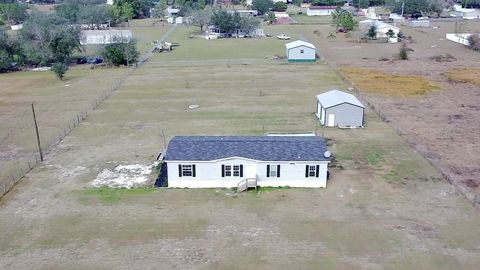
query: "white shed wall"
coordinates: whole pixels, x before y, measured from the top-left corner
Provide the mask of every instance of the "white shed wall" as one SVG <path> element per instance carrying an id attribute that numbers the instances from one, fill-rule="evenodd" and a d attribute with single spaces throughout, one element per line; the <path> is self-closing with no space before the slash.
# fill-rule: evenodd
<path id="1" fill-rule="evenodd" d="M 298 47 L 292 48 L 288 50 L 287 48 L 287 58 L 290 60 L 315 60 L 316 50 L 305 46 L 300 46 Z M 301 51 L 302 50 L 305 52 L 301 53 Z"/>

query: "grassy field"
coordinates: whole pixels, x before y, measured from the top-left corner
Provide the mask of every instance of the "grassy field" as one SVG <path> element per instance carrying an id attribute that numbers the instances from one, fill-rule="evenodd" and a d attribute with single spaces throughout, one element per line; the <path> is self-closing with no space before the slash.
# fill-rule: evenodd
<path id="1" fill-rule="evenodd" d="M 102 69 L 93 70 L 85 66 L 77 66 L 68 71 L 63 81 L 58 80 L 52 72 L 17 72 L 0 75 L 0 179 L 3 181 L 13 173 L 17 173 L 19 160 L 23 160 L 26 155 L 31 158 L 31 153 L 37 150 L 37 146 L 31 110 L 31 103 L 35 104 L 42 144 L 45 148 L 53 138 L 59 135 L 72 119 L 81 111 L 91 109 L 92 103 L 99 96 L 106 91 L 120 78 L 126 70 L 122 68 Z"/>
<path id="2" fill-rule="evenodd" d="M 308 16 L 304 14 L 290 14 L 290 17 L 299 23 L 316 24 L 331 24 L 332 22 L 332 16 Z"/>
<path id="3" fill-rule="evenodd" d="M 0 269 L 132 269 L 253 269 L 475 269 L 480 263 L 480 236 L 475 233 L 480 221 L 478 211 L 457 194 L 427 161 L 409 147 L 401 137 L 367 107 L 366 114 L 366 127 L 362 129 L 344 130 L 320 127 L 314 116 L 316 95 L 332 88 L 346 88 L 341 79 L 324 63 L 290 65 L 280 61 L 264 59 L 265 47 L 258 49 L 255 40 L 225 40 L 225 49 L 213 41 L 195 40 L 196 46 L 182 45 L 173 53 L 156 55 L 153 61 L 136 70 L 113 96 L 105 102 L 49 155 L 45 164 L 34 169 L 23 182 L 0 202 L 0 218 Z M 332 177 L 327 189 L 266 189 L 233 197 L 230 190 L 149 189 L 127 190 L 93 189 L 88 185 L 102 169 L 122 164 L 151 164 L 157 153 L 163 149 L 163 133 L 168 139 L 176 135 L 258 135 L 266 132 L 315 131 L 326 137 L 335 160 L 331 165 Z M 296 35 L 308 35 L 312 29 L 281 26 L 269 28 L 271 32 L 290 32 Z M 237 59 L 252 58 L 259 61 L 246 62 L 228 61 L 230 52 L 238 53 Z M 190 40 L 188 28 L 179 28 L 174 37 Z M 201 61 L 208 55 L 220 61 Z M 187 109 L 190 104 L 200 105 L 195 111 Z M 261 41 L 274 44 L 272 40 Z"/>
<path id="4" fill-rule="evenodd" d="M 471 68 L 467 69 L 456 69 L 449 71 L 444 74 L 446 76 L 448 80 L 459 83 L 470 83 L 476 85 L 480 85 L 480 69 L 478 68 Z"/>
<path id="5" fill-rule="evenodd" d="M 153 19 L 133 20 L 130 21 L 129 26 L 121 27 L 118 29 L 128 29 L 132 31 L 134 37 L 137 41 L 137 47 L 141 55 L 151 49 L 153 45 L 152 42 L 159 39 L 170 29 L 171 25 L 165 22 L 161 22 L 159 19 L 155 19 L 151 18 Z"/>
<path id="6" fill-rule="evenodd" d="M 207 40 L 200 38 L 189 38 L 190 35 L 198 31 L 198 27 L 194 27 L 180 26 L 168 40 L 170 42 L 179 43 L 179 47 L 175 47 L 173 51 L 169 53 L 156 54 L 153 61 L 202 60 L 229 59 L 253 58 L 258 59 L 267 58 L 271 58 L 275 55 L 283 55 L 285 49 L 284 45 L 287 41 L 278 40 L 274 38 L 250 39 L 229 39 Z"/>

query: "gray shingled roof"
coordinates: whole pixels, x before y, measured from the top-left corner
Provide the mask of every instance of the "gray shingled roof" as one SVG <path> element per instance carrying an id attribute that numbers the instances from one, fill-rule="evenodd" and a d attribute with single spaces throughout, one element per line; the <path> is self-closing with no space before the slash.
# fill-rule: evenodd
<path id="1" fill-rule="evenodd" d="M 165 156 L 165 160 L 192 161 L 207 161 L 233 157 L 240 157 L 262 161 L 326 161 L 330 159 L 324 157 L 324 154 L 327 149 L 324 139 L 316 136 L 176 136 L 170 140 Z"/>

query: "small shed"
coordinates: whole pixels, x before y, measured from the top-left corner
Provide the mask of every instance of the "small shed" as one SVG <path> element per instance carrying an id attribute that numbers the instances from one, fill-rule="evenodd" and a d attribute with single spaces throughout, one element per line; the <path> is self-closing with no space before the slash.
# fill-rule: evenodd
<path id="1" fill-rule="evenodd" d="M 330 127 L 336 126 L 343 127 L 362 127 L 364 124 L 364 113 L 365 107 L 354 95 L 338 90 L 333 90 L 317 95 L 317 107 L 316 114 L 322 125 Z"/>
<path id="2" fill-rule="evenodd" d="M 304 41 L 299 40 L 285 44 L 286 48 L 286 55 L 289 62 L 315 62 L 316 58 L 316 47 L 312 44 Z"/>

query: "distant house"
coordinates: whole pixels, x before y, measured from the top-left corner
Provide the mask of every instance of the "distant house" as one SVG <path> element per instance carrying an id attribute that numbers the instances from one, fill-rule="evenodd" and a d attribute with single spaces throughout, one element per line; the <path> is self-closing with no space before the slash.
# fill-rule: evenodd
<path id="1" fill-rule="evenodd" d="M 286 55 L 289 62 L 312 62 L 316 61 L 316 47 L 312 44 L 304 41 L 299 40 L 285 44 L 286 50 Z"/>
<path id="2" fill-rule="evenodd" d="M 330 153 L 327 149 L 324 139 L 316 136 L 177 136 L 170 140 L 164 159 L 167 165 L 168 187 L 181 188 L 228 188 L 237 187 L 242 181 L 248 181 L 255 186 L 268 186 L 275 187 L 282 186 L 319 188 L 327 185 L 328 164 L 330 160 Z"/>
<path id="3" fill-rule="evenodd" d="M 453 12 L 450 13 L 450 16 L 455 17 L 459 17 L 465 19 L 479 19 L 480 17 L 480 11 L 475 9 L 466 8 L 462 8 L 462 6 L 458 4 L 457 4 L 453 6 Z"/>
<path id="4" fill-rule="evenodd" d="M 310 16 L 326 16 L 330 15 L 336 10 L 337 6 L 311 6 L 307 8 L 307 15 Z"/>
<path id="5" fill-rule="evenodd" d="M 376 38 L 383 38 L 388 37 L 387 34 L 391 29 L 394 33 L 396 37 L 400 31 L 400 28 L 380 21 L 368 19 L 360 22 L 360 31 L 364 32 L 365 33 L 373 26 L 377 27 L 376 28 L 377 34 Z"/>
<path id="6" fill-rule="evenodd" d="M 332 90 L 317 96 L 317 107 L 316 114 L 319 119 L 321 124 L 325 126 L 332 127 L 336 126 L 343 127 L 360 127 L 364 125 L 364 106 L 354 95 L 338 90 Z"/>
<path id="7" fill-rule="evenodd" d="M 80 45 L 99 45 L 115 43 L 127 43 L 131 40 L 133 36 L 131 30 L 120 30 L 113 29 L 109 30 L 82 30 L 80 34 Z"/>
<path id="8" fill-rule="evenodd" d="M 173 17 L 177 16 L 180 11 L 180 9 L 168 7 L 166 10 L 168 17 Z"/>
<path id="9" fill-rule="evenodd" d="M 410 27 L 415 28 L 425 27 L 426 28 L 430 27 L 430 20 L 422 19 L 424 20 L 414 20 L 410 21 Z"/>
<path id="10" fill-rule="evenodd" d="M 454 42 L 462 44 L 466 46 L 470 46 L 470 43 L 469 38 L 474 34 L 470 33 L 447 33 L 446 35 L 446 39 Z M 480 37 L 480 34 L 476 34 L 477 35 Z"/>
<path id="11" fill-rule="evenodd" d="M 236 12 L 240 14 L 242 16 L 257 16 L 259 14 L 258 11 L 259 10 L 238 10 L 235 9 L 231 10 L 227 10 L 227 12 L 231 14 Z"/>

